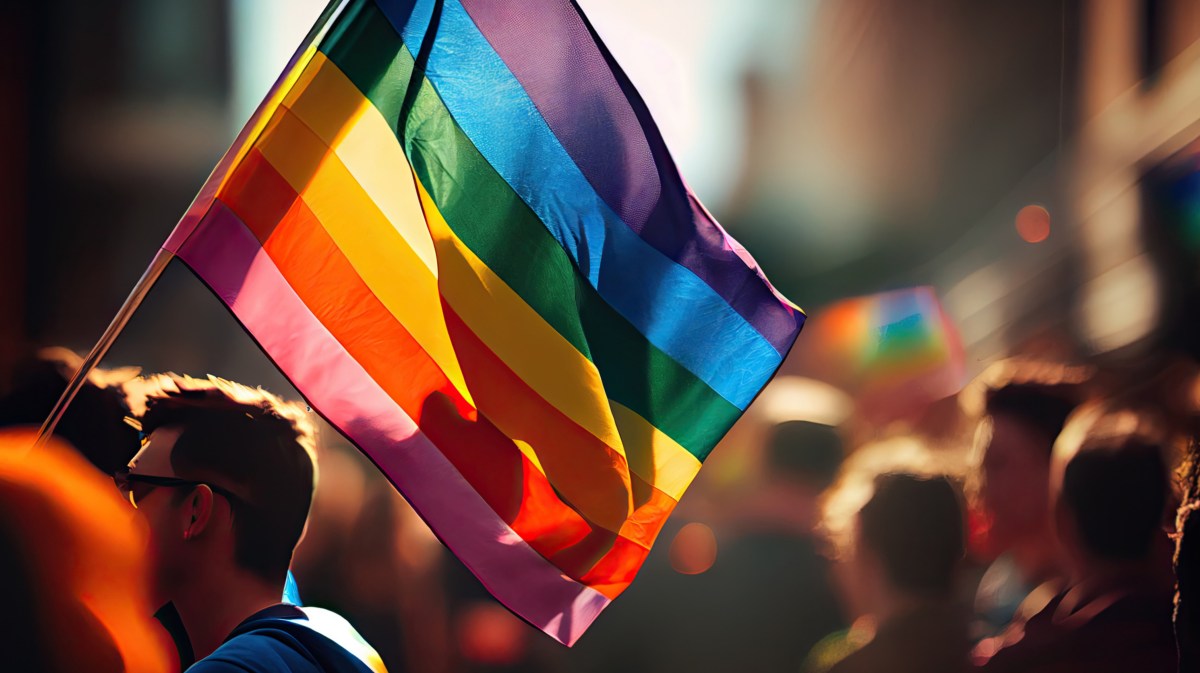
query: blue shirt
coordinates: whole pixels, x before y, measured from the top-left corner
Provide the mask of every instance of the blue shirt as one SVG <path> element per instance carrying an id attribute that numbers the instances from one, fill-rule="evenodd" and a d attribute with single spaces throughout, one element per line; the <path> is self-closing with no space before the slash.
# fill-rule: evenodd
<path id="1" fill-rule="evenodd" d="M 374 653 L 343 619 L 327 611 L 308 609 L 303 610 L 293 605 L 279 604 L 260 611 L 243 621 L 216 651 L 187 669 L 187 673 L 375 673 L 366 662 Z M 335 641 L 335 637 L 356 650 L 357 654 Z"/>

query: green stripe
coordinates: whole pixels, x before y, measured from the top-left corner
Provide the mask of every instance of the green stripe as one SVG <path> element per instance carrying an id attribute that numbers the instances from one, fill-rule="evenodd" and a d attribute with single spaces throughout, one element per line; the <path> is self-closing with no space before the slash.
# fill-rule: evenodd
<path id="1" fill-rule="evenodd" d="M 597 366 L 609 397 L 643 416 L 702 461 L 742 412 L 650 342 L 632 324 L 608 305 L 578 272 L 569 257 L 538 217 L 481 155 L 454 120 L 428 80 L 422 78 L 406 124 L 399 117 L 413 70 L 413 57 L 382 13 L 370 2 L 350 8 L 330 31 L 320 48 L 372 102 L 404 142 L 411 164 L 455 234 L 552 326 Z"/>

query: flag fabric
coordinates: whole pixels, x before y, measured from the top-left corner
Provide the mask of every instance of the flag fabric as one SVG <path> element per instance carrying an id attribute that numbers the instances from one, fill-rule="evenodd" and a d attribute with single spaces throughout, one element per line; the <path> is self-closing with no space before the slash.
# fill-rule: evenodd
<path id="1" fill-rule="evenodd" d="M 849 374 L 853 382 L 852 388 L 882 387 L 904 382 L 949 365 L 961 373 L 963 366 L 962 346 L 955 327 L 943 309 L 932 287 L 923 286 L 890 291 L 868 296 L 844 300 L 825 310 L 828 319 L 830 360 L 840 364 Z"/>
<path id="2" fill-rule="evenodd" d="M 773 375 L 803 325 L 804 314 L 773 289 L 751 258 L 712 218 L 681 179 L 647 108 L 575 4 L 566 0 L 344 0 L 332 5 L 221 162 L 165 245 L 203 280 L 315 409 L 371 459 L 493 595 L 518 615 L 567 645 L 573 643 L 602 609 L 631 582 L 664 522 L 710 451 Z"/>
<path id="3" fill-rule="evenodd" d="M 964 350 L 958 328 L 943 307 L 933 287 L 921 286 L 844 299 L 820 310 L 802 356 L 792 361 L 802 371 L 834 385 L 854 396 L 860 411 L 873 420 L 881 423 L 919 413 L 930 403 L 957 393 L 965 383 L 966 367 Z"/>

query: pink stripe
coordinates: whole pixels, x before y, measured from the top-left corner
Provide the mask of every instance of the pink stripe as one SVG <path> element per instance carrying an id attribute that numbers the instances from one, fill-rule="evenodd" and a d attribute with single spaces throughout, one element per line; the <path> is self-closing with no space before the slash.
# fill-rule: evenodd
<path id="1" fill-rule="evenodd" d="M 506 607 L 566 645 L 572 645 L 611 600 L 571 579 L 538 554 L 499 517 L 404 412 L 309 311 L 245 225 L 218 200 L 177 253 L 207 283 L 307 399 L 380 467 L 445 543 Z"/>

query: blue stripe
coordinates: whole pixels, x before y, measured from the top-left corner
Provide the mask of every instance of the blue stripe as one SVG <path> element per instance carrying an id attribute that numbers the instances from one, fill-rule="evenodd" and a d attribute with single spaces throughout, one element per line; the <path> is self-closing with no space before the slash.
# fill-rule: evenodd
<path id="1" fill-rule="evenodd" d="M 656 345 L 741 410 L 746 408 L 782 361 L 780 352 L 714 290 L 690 270 L 672 261 L 636 234 L 595 191 L 541 115 L 521 85 L 486 40 L 458 0 L 445 0 L 425 74 L 456 121 L 490 164 L 539 217 L 602 297 Z M 382 10 L 412 52 L 420 50 L 435 0 L 377 0 Z"/>

